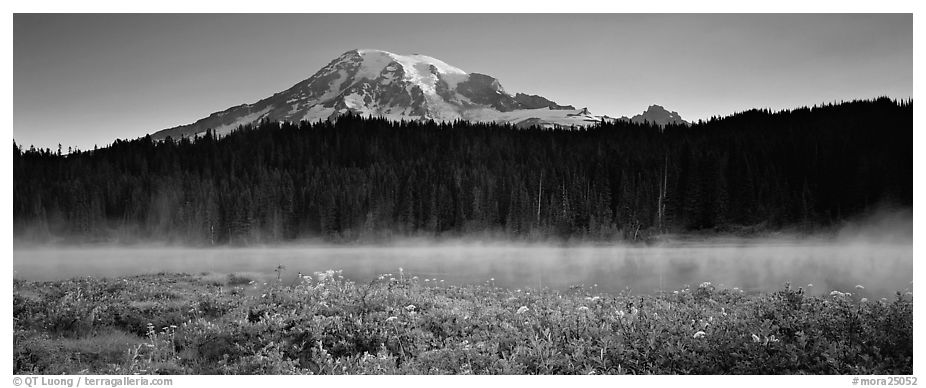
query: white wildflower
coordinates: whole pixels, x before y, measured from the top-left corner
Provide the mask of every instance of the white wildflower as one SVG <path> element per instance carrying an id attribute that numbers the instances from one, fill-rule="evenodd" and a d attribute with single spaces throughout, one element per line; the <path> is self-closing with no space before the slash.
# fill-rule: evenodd
<path id="1" fill-rule="evenodd" d="M 703 331 L 697 331 L 699 332 L 694 333 L 693 338 L 701 338 L 705 336 L 707 334 Z"/>
<path id="2" fill-rule="evenodd" d="M 703 282 L 698 286 L 701 288 L 706 288 L 711 286 L 713 284 L 710 282 Z"/>
<path id="3" fill-rule="evenodd" d="M 752 336 L 753 342 L 757 342 L 755 343 L 761 342 L 761 341 L 760 337 L 754 334 L 752 334 Z"/>
<path id="4" fill-rule="evenodd" d="M 522 306 L 517 310 L 516 314 L 521 314 L 526 312 L 530 310 L 529 309 L 527 306 Z"/>
<path id="5" fill-rule="evenodd" d="M 416 308 L 416 306 L 412 304 L 409 305 L 404 308 L 408 311 L 414 311 Z"/>

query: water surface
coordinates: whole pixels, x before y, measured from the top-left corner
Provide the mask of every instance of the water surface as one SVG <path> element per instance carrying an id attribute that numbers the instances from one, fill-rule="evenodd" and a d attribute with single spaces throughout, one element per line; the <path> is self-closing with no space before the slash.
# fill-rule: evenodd
<path id="1" fill-rule="evenodd" d="M 774 290 L 789 282 L 818 294 L 834 290 L 849 291 L 872 297 L 889 297 L 897 291 L 912 288 L 912 244 L 796 243 L 766 243 L 689 243 L 658 247 L 607 246 L 571 247 L 544 245 L 465 245 L 387 246 L 301 246 L 258 248 L 192 248 L 84 247 L 62 248 L 35 247 L 14 249 L 14 278 L 34 280 L 54 280 L 81 276 L 114 277 L 157 272 L 218 273 L 246 272 L 265 279 L 275 278 L 274 267 L 284 265 L 283 279 L 293 279 L 299 271 L 305 274 L 330 269 L 342 269 L 345 276 L 357 281 L 368 281 L 388 272 L 397 278 L 400 266 L 406 275 L 451 284 L 493 282 L 498 286 L 516 288 L 545 287 L 563 289 L 576 285 L 596 286 L 599 291 L 612 292 L 628 289 L 635 293 L 652 293 L 662 290 L 674 290 L 704 282 L 726 287 L 738 287 L 749 292 Z"/>

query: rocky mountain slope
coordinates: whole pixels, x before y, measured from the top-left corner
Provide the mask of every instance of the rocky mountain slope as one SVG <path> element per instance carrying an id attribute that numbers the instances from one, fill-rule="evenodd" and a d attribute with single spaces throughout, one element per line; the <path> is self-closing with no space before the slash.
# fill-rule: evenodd
<path id="1" fill-rule="evenodd" d="M 193 123 L 159 131 L 151 135 L 155 140 L 195 136 L 211 129 L 218 135 L 226 134 L 240 126 L 266 119 L 273 121 L 305 121 L 333 120 L 344 114 L 351 113 L 398 120 L 428 120 L 443 121 L 464 120 L 484 122 L 510 123 L 520 127 L 539 126 L 547 128 L 585 126 L 615 118 L 594 115 L 586 109 L 577 109 L 571 105 L 561 105 L 542 96 L 507 92 L 495 77 L 477 73 L 469 73 L 435 58 L 418 54 L 402 55 L 380 50 L 350 50 L 333 60 L 309 78 L 284 91 L 254 103 L 239 105 L 211 115 Z M 650 121 L 665 122 L 662 112 L 650 113 L 655 105 L 642 116 Z M 675 112 L 670 112 L 668 120 L 680 119 Z"/>

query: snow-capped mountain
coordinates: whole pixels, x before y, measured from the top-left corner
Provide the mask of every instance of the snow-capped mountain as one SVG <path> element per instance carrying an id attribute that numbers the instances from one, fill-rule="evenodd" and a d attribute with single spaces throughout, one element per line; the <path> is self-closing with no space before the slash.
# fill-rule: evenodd
<path id="1" fill-rule="evenodd" d="M 380 50 L 350 50 L 332 61 L 312 76 L 288 89 L 255 103 L 233 107 L 190 124 L 163 130 L 152 134 L 153 139 L 178 138 L 201 134 L 211 128 L 219 135 L 227 133 L 241 125 L 253 123 L 263 119 L 274 121 L 314 121 L 334 119 L 349 112 L 384 117 L 389 119 L 450 121 L 459 119 L 482 122 L 505 122 L 524 127 L 534 125 L 546 127 L 585 126 L 613 118 L 592 115 L 587 109 L 578 109 L 569 105 L 560 105 L 544 97 L 519 93 L 512 95 L 505 91 L 497 79 L 487 75 L 467 72 L 437 59 L 422 54 L 400 55 Z"/>
<path id="2" fill-rule="evenodd" d="M 629 121 L 636 123 L 641 123 L 648 122 L 663 126 L 670 123 L 687 125 L 689 123 L 683 119 L 677 112 L 667 110 L 663 107 L 659 105 L 650 105 L 648 109 L 641 114 L 634 115 L 633 117 L 629 118 L 625 116 L 621 117 L 620 120 Z"/>

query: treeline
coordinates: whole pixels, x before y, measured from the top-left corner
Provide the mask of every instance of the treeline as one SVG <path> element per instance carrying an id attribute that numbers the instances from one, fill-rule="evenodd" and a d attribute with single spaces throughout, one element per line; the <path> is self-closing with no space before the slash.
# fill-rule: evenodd
<path id="1" fill-rule="evenodd" d="M 192 140 L 156 142 L 147 137 L 129 141 L 118 140 L 106 148 L 69 153 L 22 148 L 14 143 L 14 236 L 20 239 L 42 241 L 56 237 L 84 241 L 166 241 L 199 244 L 248 244 L 319 237 L 336 240 L 414 236 L 500 235 L 513 238 L 641 239 L 662 232 L 795 228 L 808 231 L 831 225 L 887 204 L 912 208 L 912 100 L 898 101 L 882 98 L 776 112 L 753 110 L 686 126 L 659 127 L 622 122 L 572 130 L 517 129 L 508 125 L 468 123 L 396 122 L 345 115 L 334 123 L 263 123 L 217 138 L 210 133 Z"/>

